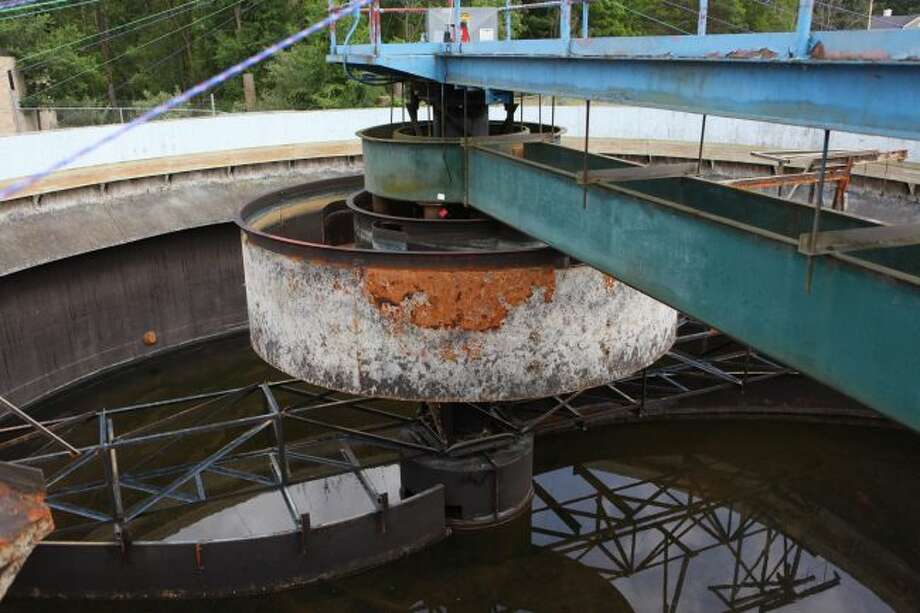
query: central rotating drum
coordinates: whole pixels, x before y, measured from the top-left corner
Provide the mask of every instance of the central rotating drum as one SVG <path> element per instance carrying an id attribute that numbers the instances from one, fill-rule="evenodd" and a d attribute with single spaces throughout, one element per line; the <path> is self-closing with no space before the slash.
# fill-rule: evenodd
<path id="1" fill-rule="evenodd" d="M 631 374 L 655 361 L 673 345 L 676 326 L 676 312 L 625 285 L 460 204 L 457 191 L 465 174 L 462 138 L 406 137 L 404 124 L 376 127 L 363 133 L 367 191 L 360 191 L 360 179 L 315 183 L 270 195 L 245 207 L 240 218 L 252 345 L 261 358 L 292 376 L 317 385 L 359 395 L 434 402 L 505 401 L 556 395 L 596 386 Z M 513 148 L 516 134 L 504 135 L 494 142 Z"/>

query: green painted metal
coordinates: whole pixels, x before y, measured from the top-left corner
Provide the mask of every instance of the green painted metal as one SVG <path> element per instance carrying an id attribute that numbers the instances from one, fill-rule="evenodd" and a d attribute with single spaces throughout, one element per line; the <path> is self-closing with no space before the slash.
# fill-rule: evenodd
<path id="1" fill-rule="evenodd" d="M 797 253 L 797 235 L 809 231 L 814 208 L 690 177 L 588 186 L 587 207 L 583 207 L 583 187 L 575 182 L 575 173 L 583 168 L 582 153 L 554 145 L 527 144 L 522 159 L 482 146 L 469 150 L 469 201 L 472 206 L 553 246 L 827 384 L 913 428 L 920 427 L 920 248 L 906 247 L 810 257 Z M 828 211 L 822 214 L 822 231 L 876 225 L 849 215 Z M 602 156 L 589 156 L 590 168 L 616 168 L 629 163 Z M 805 285 L 810 265 L 812 269 L 810 289 Z"/>
<path id="2" fill-rule="evenodd" d="M 409 123 L 375 126 L 357 133 L 362 140 L 362 149 L 365 168 L 365 187 L 370 193 L 386 198 L 419 202 L 463 202 L 466 191 L 466 155 L 464 143 L 487 142 L 503 151 L 510 151 L 511 147 L 525 139 L 539 137 L 540 124 L 524 123 L 525 134 L 499 134 L 494 136 L 465 139 L 452 138 L 416 137 L 394 134 L 399 129 L 412 127 Z M 492 122 L 493 128 L 498 130 L 501 122 Z M 556 128 L 556 139 L 563 132 Z"/>
<path id="3" fill-rule="evenodd" d="M 464 152 L 458 139 L 393 140 L 392 133 L 394 128 L 399 128 L 401 124 L 372 127 L 358 133 L 362 140 L 362 149 L 365 166 L 365 188 L 374 195 L 393 199 L 423 202 L 462 202 L 465 194 Z"/>

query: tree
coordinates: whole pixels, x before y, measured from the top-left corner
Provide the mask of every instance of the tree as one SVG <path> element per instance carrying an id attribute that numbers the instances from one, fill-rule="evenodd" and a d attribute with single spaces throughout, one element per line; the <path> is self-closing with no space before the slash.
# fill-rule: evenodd
<path id="1" fill-rule="evenodd" d="M 99 0 L 98 5 L 80 5 L 38 14 L 0 13 L 0 48 L 17 57 L 30 94 L 25 105 L 122 104 L 163 98 L 241 60 L 326 15 L 325 0 Z M 254 69 L 264 108 L 318 108 L 377 104 L 382 89 L 349 78 L 341 65 L 326 65 L 327 36 L 320 34 Z M 590 4 L 591 36 L 638 36 L 696 32 L 698 0 L 596 0 Z M 708 32 L 787 31 L 794 29 L 798 0 L 720 0 L 710 3 Z M 821 0 L 815 11 L 815 29 L 865 28 L 869 0 Z M 514 38 L 546 38 L 558 36 L 559 8 L 544 8 L 530 11 L 513 11 Z M 383 15 L 383 35 L 387 42 L 417 41 L 426 26 L 424 14 Z M 898 14 L 920 14 L 920 0 L 876 0 L 874 12 L 879 16 L 886 7 Z M 240 105 L 243 95 L 240 79 L 225 84 L 216 95 L 228 109 Z M 409 6 L 417 8 L 437 4 L 432 0 L 380 0 L 384 7 Z M 353 43 L 368 42 L 366 14 L 355 31 Z M 464 0 L 464 6 L 494 6 L 504 4 L 502 0 Z M 350 17 L 341 21 L 337 29 L 340 44 L 352 23 Z M 571 31 L 577 36 L 581 11 L 575 6 Z"/>

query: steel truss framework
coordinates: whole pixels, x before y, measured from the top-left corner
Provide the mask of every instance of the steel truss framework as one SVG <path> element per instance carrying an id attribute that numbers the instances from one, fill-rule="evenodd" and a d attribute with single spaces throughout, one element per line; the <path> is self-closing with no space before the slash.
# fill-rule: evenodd
<path id="1" fill-rule="evenodd" d="M 918 135 L 917 74 L 920 69 L 920 32 L 908 30 L 864 31 L 811 31 L 814 0 L 800 1 L 795 31 L 689 36 L 590 37 L 589 12 L 584 12 L 580 37 L 569 29 L 573 0 L 559 0 L 517 8 L 559 6 L 559 38 L 538 40 L 511 40 L 479 42 L 431 42 L 386 44 L 381 37 L 379 1 L 373 2 L 369 15 L 370 44 L 353 44 L 354 27 L 340 44 L 332 28 L 327 62 L 342 64 L 349 75 L 354 70 L 372 73 L 358 78 L 368 82 L 419 79 L 459 86 L 599 100 L 626 104 L 915 139 Z M 456 2 L 453 22 L 460 31 L 460 2 Z M 739 93 L 738 83 L 744 83 L 744 94 Z"/>
<path id="2" fill-rule="evenodd" d="M 756 474 L 698 455 L 685 455 L 666 469 L 655 468 L 655 457 L 650 460 L 652 476 L 635 478 L 612 473 L 597 465 L 574 465 L 570 469 L 588 485 L 591 492 L 560 500 L 535 480 L 536 497 L 532 529 L 535 541 L 592 568 L 610 582 L 645 573 L 660 572 L 662 612 L 677 611 L 690 566 L 708 552 L 726 551 L 732 560 L 728 577 L 723 581 L 706 587 L 727 611 L 773 610 L 831 589 L 841 584 L 838 572 L 757 514 L 756 505 L 747 503 L 772 488 Z M 715 476 L 724 490 L 738 493 L 728 500 L 707 489 L 695 476 L 703 473 L 710 484 Z M 824 567 L 820 577 L 811 570 L 820 565 Z"/>
<path id="3" fill-rule="evenodd" d="M 156 523 L 156 514 L 185 505 L 197 505 L 264 490 L 279 489 L 298 528 L 310 517 L 297 508 L 282 486 L 350 471 L 358 477 L 376 509 L 384 513 L 389 502 L 362 473 L 363 469 L 416 454 L 488 455 L 491 448 L 523 433 L 581 426 L 613 417 L 666 413 L 675 401 L 794 373 L 696 322 L 682 319 L 677 346 L 659 363 L 639 374 L 604 386 L 568 395 L 525 402 L 469 405 L 491 425 L 486 433 L 450 443 L 430 406 L 351 396 L 315 388 L 292 379 L 50 419 L 40 423 L 71 442 L 80 452 L 76 456 L 53 448 L 54 440 L 44 442 L 41 432 L 23 424 L 0 428 L 0 452 L 18 464 L 42 468 L 46 473 L 49 506 L 55 510 L 59 528 L 54 538 L 112 525 L 115 540 L 132 539 L 129 527 L 144 530 Z M 181 445 L 184 461 L 177 463 L 167 454 Z"/>

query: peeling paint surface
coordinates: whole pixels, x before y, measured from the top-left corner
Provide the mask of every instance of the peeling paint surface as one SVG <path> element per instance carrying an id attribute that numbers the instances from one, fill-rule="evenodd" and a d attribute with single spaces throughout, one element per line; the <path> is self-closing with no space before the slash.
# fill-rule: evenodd
<path id="1" fill-rule="evenodd" d="M 674 343 L 677 316 L 674 310 L 585 265 L 563 269 L 524 268 L 487 271 L 461 271 L 346 267 L 282 256 L 242 239 L 252 346 L 263 359 L 290 375 L 318 385 L 360 395 L 443 402 L 512 400 L 547 396 L 588 388 L 627 376 L 655 361 Z"/>
<path id="2" fill-rule="evenodd" d="M 54 525 L 50 510 L 45 503 L 44 490 L 23 488 L 0 481 L 0 598 L 1 600 L 31 552 L 38 543 L 53 530 Z"/>
<path id="3" fill-rule="evenodd" d="M 545 302 L 551 302 L 555 291 L 555 274 L 552 268 L 535 268 L 483 271 L 407 270 L 376 268 L 367 268 L 363 279 L 365 293 L 384 315 L 396 321 L 407 320 L 418 327 L 436 329 L 460 329 L 470 331 L 498 330 L 504 323 L 509 311 L 539 292 Z"/>

